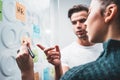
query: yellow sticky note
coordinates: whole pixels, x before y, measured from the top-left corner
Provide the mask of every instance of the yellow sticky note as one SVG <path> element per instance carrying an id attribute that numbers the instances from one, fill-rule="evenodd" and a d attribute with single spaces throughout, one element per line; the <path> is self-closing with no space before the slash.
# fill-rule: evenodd
<path id="1" fill-rule="evenodd" d="M 24 5 L 23 5 L 18 2 L 16 2 L 16 17 L 17 19 L 22 21 L 25 22 L 26 13 L 26 9 Z"/>

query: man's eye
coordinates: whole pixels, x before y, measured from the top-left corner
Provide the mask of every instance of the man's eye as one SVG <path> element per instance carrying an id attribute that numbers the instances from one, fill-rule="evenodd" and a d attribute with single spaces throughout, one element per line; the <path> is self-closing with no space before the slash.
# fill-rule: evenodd
<path id="1" fill-rule="evenodd" d="M 72 21 L 72 23 L 74 26 L 77 22 L 76 21 Z"/>
<path id="2" fill-rule="evenodd" d="M 80 23 L 84 23 L 86 20 L 87 19 L 83 19 L 79 20 Z"/>

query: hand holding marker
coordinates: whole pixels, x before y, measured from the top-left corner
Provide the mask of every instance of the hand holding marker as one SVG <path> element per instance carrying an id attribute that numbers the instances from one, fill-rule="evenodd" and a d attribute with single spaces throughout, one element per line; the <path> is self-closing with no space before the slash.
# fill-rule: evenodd
<path id="1" fill-rule="evenodd" d="M 22 44 L 27 43 L 27 46 L 28 52 L 33 59 L 35 56 L 30 47 L 30 43 L 31 45 L 30 41 L 31 42 L 29 38 L 25 37 L 23 37 L 21 41 Z"/>
<path id="2" fill-rule="evenodd" d="M 35 56 L 31 49 L 28 47 L 27 46 L 28 50 L 28 51 L 31 57 L 34 58 Z"/>

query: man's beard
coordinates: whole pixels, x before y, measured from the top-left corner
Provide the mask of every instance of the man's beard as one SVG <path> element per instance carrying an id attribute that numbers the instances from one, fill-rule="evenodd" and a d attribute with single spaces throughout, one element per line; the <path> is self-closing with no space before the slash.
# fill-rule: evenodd
<path id="1" fill-rule="evenodd" d="M 85 33 L 84 35 L 78 35 L 76 36 L 80 39 L 88 39 L 88 37 Z"/>

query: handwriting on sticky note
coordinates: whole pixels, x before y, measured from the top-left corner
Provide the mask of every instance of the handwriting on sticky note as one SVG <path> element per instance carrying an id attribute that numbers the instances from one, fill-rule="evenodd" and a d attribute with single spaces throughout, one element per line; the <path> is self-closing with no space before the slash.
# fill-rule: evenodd
<path id="1" fill-rule="evenodd" d="M 16 3 L 16 17 L 17 19 L 22 21 L 25 22 L 26 13 L 26 9 L 25 6 L 17 2 Z"/>

